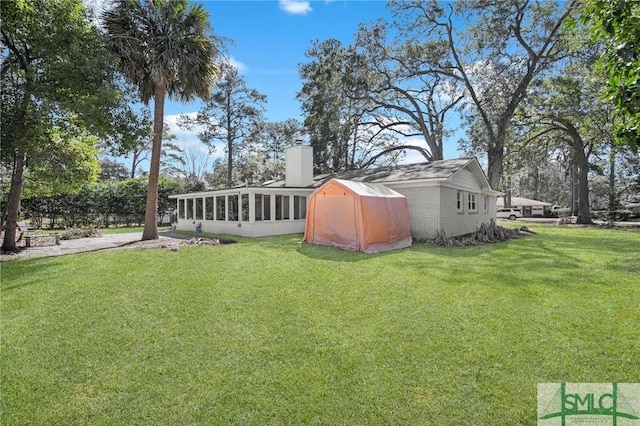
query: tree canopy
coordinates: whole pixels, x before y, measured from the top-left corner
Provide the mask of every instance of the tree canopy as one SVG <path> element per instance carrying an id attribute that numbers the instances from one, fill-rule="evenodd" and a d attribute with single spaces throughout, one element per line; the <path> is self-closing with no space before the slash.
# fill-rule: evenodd
<path id="1" fill-rule="evenodd" d="M 18 0 L 1 2 L 2 24 L 0 35 L 2 44 L 1 101 L 1 161 L 13 173 L 6 206 L 6 223 L 2 249 L 8 251 L 15 250 L 15 230 L 26 171 L 30 168 L 37 169 L 43 174 L 48 167 L 52 174 L 61 164 L 53 153 L 60 153 L 61 146 L 72 147 L 72 140 L 80 141 L 91 134 L 100 135 L 108 132 L 111 125 L 111 112 L 122 98 L 113 82 L 115 66 L 112 58 L 105 49 L 101 35 L 88 19 L 86 11 L 80 0 Z M 90 172 L 86 178 L 96 175 Z"/>
<path id="2" fill-rule="evenodd" d="M 615 106 L 616 120 L 616 129 L 619 142 L 627 144 L 636 152 L 640 143 L 640 2 L 625 0 L 583 0 L 584 7 L 581 20 L 587 27 L 593 36 L 593 40 L 606 43 L 606 48 L 599 62 L 600 69 L 604 72 L 608 80 L 608 89 L 605 97 Z"/>
<path id="3" fill-rule="evenodd" d="M 234 183 L 233 178 L 233 167 L 234 161 L 251 152 L 251 144 L 254 143 L 263 120 L 264 105 L 266 101 L 266 96 L 258 91 L 247 86 L 243 78 L 233 66 L 227 63 L 222 63 L 220 67 L 220 77 L 208 100 L 206 100 L 194 118 L 183 114 L 180 118 L 180 125 L 190 129 L 199 128 L 198 138 L 213 151 L 217 142 L 224 144 L 227 157 L 227 187 L 231 187 Z"/>

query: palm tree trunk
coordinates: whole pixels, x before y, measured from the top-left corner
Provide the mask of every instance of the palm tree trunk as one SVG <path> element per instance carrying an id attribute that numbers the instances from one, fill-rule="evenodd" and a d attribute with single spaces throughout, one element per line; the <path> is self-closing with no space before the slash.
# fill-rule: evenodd
<path id="1" fill-rule="evenodd" d="M 15 158 L 15 167 L 12 180 L 7 202 L 7 218 L 4 231 L 4 235 L 2 247 L 2 251 L 11 252 L 16 252 L 16 231 L 20 204 L 20 200 L 23 187 L 27 157 L 26 153 L 23 149 L 19 149 Z"/>
<path id="2" fill-rule="evenodd" d="M 145 222 L 142 240 L 150 240 L 159 239 L 157 222 L 158 200 L 158 189 L 163 128 L 164 108 L 164 104 L 166 88 L 166 84 L 156 84 L 154 94 L 154 132 L 148 184 L 145 214 Z"/>

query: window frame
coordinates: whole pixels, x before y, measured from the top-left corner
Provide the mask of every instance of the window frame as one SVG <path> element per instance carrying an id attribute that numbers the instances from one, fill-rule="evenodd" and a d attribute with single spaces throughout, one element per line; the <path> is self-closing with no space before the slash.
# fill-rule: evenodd
<path id="1" fill-rule="evenodd" d="M 470 213 L 477 213 L 478 209 L 477 200 L 477 194 L 473 193 L 468 193 L 467 196 L 467 208 Z"/>

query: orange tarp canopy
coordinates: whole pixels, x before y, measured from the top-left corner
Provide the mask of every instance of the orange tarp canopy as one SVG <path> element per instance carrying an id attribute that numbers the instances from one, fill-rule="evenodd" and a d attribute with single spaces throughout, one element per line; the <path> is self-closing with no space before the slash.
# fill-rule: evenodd
<path id="1" fill-rule="evenodd" d="M 343 249 L 372 253 L 408 247 L 412 244 L 410 232 L 407 200 L 404 196 L 381 184 L 364 183 L 337 179 L 331 179 L 313 192 L 310 196 L 308 204 L 304 240 L 309 243 L 338 247 Z"/>

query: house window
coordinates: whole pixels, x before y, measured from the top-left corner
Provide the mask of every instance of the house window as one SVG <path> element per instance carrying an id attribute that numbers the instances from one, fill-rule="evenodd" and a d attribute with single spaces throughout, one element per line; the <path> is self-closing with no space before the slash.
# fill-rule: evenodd
<path id="1" fill-rule="evenodd" d="M 238 195 L 229 195 L 228 198 L 228 220 L 231 221 L 237 221 L 238 219 Z"/>
<path id="2" fill-rule="evenodd" d="M 202 220 L 203 218 L 203 200 L 202 198 L 199 198 L 195 199 L 195 219 L 198 220 Z"/>
<path id="3" fill-rule="evenodd" d="M 487 213 L 488 211 L 488 198 L 485 194 L 485 196 L 483 196 L 484 204 L 484 212 Z"/>
<path id="4" fill-rule="evenodd" d="M 187 200 L 186 201 L 186 219 L 193 219 L 193 204 L 194 200 L 193 199 L 189 199 Z"/>
<path id="5" fill-rule="evenodd" d="M 264 220 L 270 220 L 270 203 L 271 195 L 255 194 L 255 221 Z"/>
<path id="6" fill-rule="evenodd" d="M 457 212 L 459 212 L 459 213 L 463 212 L 463 195 L 461 191 L 457 191 Z"/>
<path id="7" fill-rule="evenodd" d="M 225 215 L 226 205 L 226 196 L 217 196 L 216 199 L 216 220 L 221 221 L 225 221 L 226 219 Z"/>
<path id="8" fill-rule="evenodd" d="M 242 216 L 242 221 L 249 221 L 249 195 L 247 194 L 242 194 L 241 196 Z"/>
<path id="9" fill-rule="evenodd" d="M 205 200 L 205 219 L 208 220 L 214 220 L 214 197 L 206 197 Z"/>
<path id="10" fill-rule="evenodd" d="M 266 220 L 271 220 L 271 217 L 270 212 L 271 214 L 270 207 L 271 195 L 264 195 L 263 200 L 263 219 Z"/>
<path id="11" fill-rule="evenodd" d="M 179 219 L 185 219 L 185 201 L 184 199 L 180 199 L 179 201 L 178 199 L 178 215 Z"/>
<path id="12" fill-rule="evenodd" d="M 289 220 L 290 218 L 290 196 L 283 196 L 283 203 L 282 207 L 283 219 L 285 220 Z"/>
<path id="13" fill-rule="evenodd" d="M 290 197 L 285 195 L 275 195 L 275 205 L 276 215 L 275 220 L 288 220 L 290 217 L 290 209 L 289 205 L 290 201 Z"/>
<path id="14" fill-rule="evenodd" d="M 294 196 L 294 219 L 305 219 L 306 217 L 306 196 Z"/>
<path id="15" fill-rule="evenodd" d="M 477 212 L 477 195 L 475 194 L 468 194 L 468 211 L 471 212 Z"/>
<path id="16" fill-rule="evenodd" d="M 262 195 L 260 194 L 255 194 L 255 220 L 257 221 L 261 221 L 262 219 Z"/>

